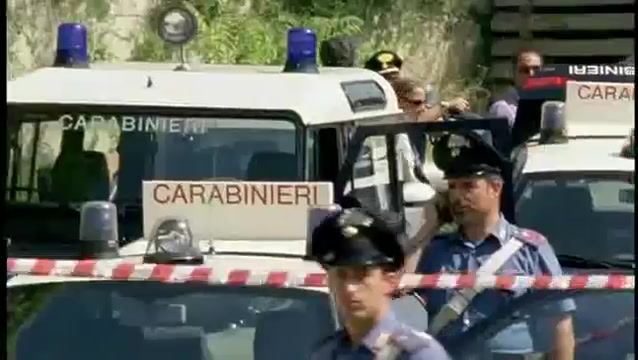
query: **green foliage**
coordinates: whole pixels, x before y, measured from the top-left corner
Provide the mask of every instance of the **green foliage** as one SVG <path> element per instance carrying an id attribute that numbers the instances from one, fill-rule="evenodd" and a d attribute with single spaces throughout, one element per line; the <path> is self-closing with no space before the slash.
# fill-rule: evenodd
<path id="1" fill-rule="evenodd" d="M 217 9 L 213 10 L 206 10 L 205 14 L 215 13 L 213 19 L 198 12 L 199 22 L 199 30 L 197 38 L 187 47 L 190 54 L 202 62 L 209 63 L 234 64 L 283 64 L 285 53 L 285 40 L 287 28 L 298 26 L 304 26 L 313 28 L 317 31 L 319 38 L 325 38 L 339 34 L 355 34 L 360 33 L 364 23 L 359 17 L 347 16 L 329 18 L 325 17 L 301 17 L 288 13 L 273 14 L 267 11 L 271 16 L 250 13 L 246 14 L 239 13 L 235 10 Z M 163 43 L 156 33 L 155 17 L 151 17 L 146 32 L 134 40 L 136 44 L 132 59 L 140 61 L 176 61 L 176 49 Z"/>
<path id="2" fill-rule="evenodd" d="M 93 61 L 108 61 L 114 58 L 110 44 L 112 39 L 127 40 L 132 46 L 130 61 L 178 61 L 176 49 L 163 43 L 157 36 L 157 12 L 168 5 L 182 3 L 194 10 L 198 16 L 199 31 L 197 39 L 187 46 L 188 59 L 194 62 L 236 64 L 284 64 L 286 30 L 293 26 L 305 26 L 317 29 L 319 41 L 336 35 L 358 35 L 362 40 L 359 53 L 360 64 L 373 52 L 382 48 L 396 50 L 406 59 L 406 73 L 423 81 L 438 85 L 443 96 L 463 95 L 475 98 L 484 96 L 480 87 L 486 69 L 476 65 L 477 49 L 484 49 L 479 38 L 480 32 L 471 12 L 471 5 L 488 0 L 208 0 L 151 0 L 151 8 L 142 31 L 132 30 L 132 34 L 114 34 L 114 2 L 110 0 L 10 0 L 8 6 L 8 40 L 12 46 L 9 56 L 15 72 L 50 64 L 52 60 L 55 28 L 61 21 L 80 21 L 89 27 L 91 56 Z M 32 19 L 46 19 L 36 23 Z M 19 52 L 29 56 L 16 56 Z M 18 42 L 22 48 L 16 49 Z"/>
<path id="3" fill-rule="evenodd" d="M 382 48 L 395 50 L 406 58 L 406 70 L 409 75 L 439 86 L 443 96 L 468 96 L 472 98 L 486 97 L 480 86 L 486 70 L 474 64 L 476 50 L 481 45 L 476 36 L 479 32 L 470 15 L 471 1 L 459 0 L 239 0 L 192 0 L 182 3 L 194 10 L 198 17 L 199 30 L 197 38 L 186 47 L 189 61 L 208 63 L 231 64 L 249 64 L 284 65 L 286 30 L 294 26 L 310 27 L 316 30 L 320 41 L 338 35 L 358 35 L 363 40 L 359 49 L 359 64 L 363 63 L 370 54 Z M 132 39 L 135 45 L 131 59 L 138 61 L 178 61 L 177 49 L 163 43 L 156 34 L 157 22 L 156 13 L 168 3 L 160 3 L 149 15 L 145 30 Z"/>
<path id="4" fill-rule="evenodd" d="M 108 61 L 115 58 L 107 45 L 106 38 L 112 34 L 111 0 L 9 0 L 7 4 L 7 40 L 9 45 L 8 54 L 13 74 L 17 75 L 29 69 L 50 65 L 53 61 L 56 30 L 60 22 L 81 22 L 89 28 L 89 47 L 91 60 L 100 61 Z"/>

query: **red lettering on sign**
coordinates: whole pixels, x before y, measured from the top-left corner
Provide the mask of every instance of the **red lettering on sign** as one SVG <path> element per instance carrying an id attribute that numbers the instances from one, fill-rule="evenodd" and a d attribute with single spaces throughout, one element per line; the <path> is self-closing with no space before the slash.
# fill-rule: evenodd
<path id="1" fill-rule="evenodd" d="M 635 100 L 635 91 L 633 86 L 622 86 L 600 85 L 590 86 L 592 85 L 580 85 L 577 90 L 577 94 L 580 99 L 587 100 L 610 100 L 631 101 Z"/>
<path id="2" fill-rule="evenodd" d="M 317 205 L 319 200 L 318 186 L 309 184 L 240 184 L 156 184 L 153 189 L 153 200 L 160 204 L 209 204 L 232 205 L 265 206 L 274 205 Z"/>

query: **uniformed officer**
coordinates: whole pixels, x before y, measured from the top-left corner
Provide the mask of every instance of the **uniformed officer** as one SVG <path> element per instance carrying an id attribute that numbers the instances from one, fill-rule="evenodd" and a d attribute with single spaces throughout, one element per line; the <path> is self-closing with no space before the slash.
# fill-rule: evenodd
<path id="1" fill-rule="evenodd" d="M 433 238 L 418 262 L 417 273 L 459 272 L 500 273 L 511 275 L 561 275 L 562 271 L 555 254 L 547 239 L 535 231 L 520 228 L 507 222 L 500 211 L 500 197 L 503 186 L 502 170 L 505 161 L 497 151 L 479 135 L 472 132 L 466 136 L 446 135 L 435 146 L 444 148 L 439 150 L 446 155 L 440 165 L 449 184 L 449 201 L 453 219 L 458 226 L 458 232 Z M 572 360 L 574 355 L 574 337 L 571 314 L 576 308 L 572 299 L 554 302 L 543 314 L 543 331 L 538 331 L 537 315 L 510 326 L 490 340 L 481 359 L 538 359 L 547 354 L 554 360 Z M 427 290 L 418 291 L 427 301 L 430 323 L 429 332 L 441 338 L 457 334 L 495 313 L 515 297 L 523 295 L 526 290 L 504 291 L 476 289 L 458 290 Z M 540 332 L 546 337 L 544 341 L 538 340 Z"/>
<path id="2" fill-rule="evenodd" d="M 398 283 L 404 259 L 403 251 L 397 238 L 397 231 L 378 216 L 360 208 L 353 208 L 338 211 L 327 217 L 312 232 L 312 254 L 327 272 L 329 285 L 344 323 L 344 329 L 322 341 L 311 355 L 311 360 L 361 359 L 432 360 L 449 360 L 448 355 L 441 345 L 428 334 L 413 329 L 399 322 L 390 309 L 391 295 Z"/>
<path id="3" fill-rule="evenodd" d="M 388 80 L 392 80 L 400 77 L 401 69 L 403 65 L 403 59 L 395 52 L 387 50 L 382 50 L 373 54 L 364 64 L 364 68 L 378 73 Z"/>

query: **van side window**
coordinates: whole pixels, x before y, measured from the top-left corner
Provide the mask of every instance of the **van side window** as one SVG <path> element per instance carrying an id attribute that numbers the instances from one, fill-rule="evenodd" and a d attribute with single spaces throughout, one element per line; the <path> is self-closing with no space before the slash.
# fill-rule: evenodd
<path id="1" fill-rule="evenodd" d="M 354 165 L 353 178 L 351 182 L 346 186 L 345 194 L 352 196 L 361 202 L 364 206 L 380 210 L 390 210 L 390 176 L 389 165 L 387 155 L 387 144 L 385 136 L 371 136 L 366 139 Z"/>

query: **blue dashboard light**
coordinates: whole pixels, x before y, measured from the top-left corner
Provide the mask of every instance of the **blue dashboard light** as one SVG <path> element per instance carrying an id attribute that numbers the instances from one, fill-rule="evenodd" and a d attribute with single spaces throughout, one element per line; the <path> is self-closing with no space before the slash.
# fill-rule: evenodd
<path id="1" fill-rule="evenodd" d="M 313 29 L 305 28 L 292 28 L 288 30 L 287 41 L 287 57 L 284 72 L 313 73 L 318 73 L 317 58 L 317 36 Z"/>
<path id="2" fill-rule="evenodd" d="M 58 28 L 56 54 L 54 66 L 59 67 L 88 67 L 89 63 L 88 44 L 88 37 L 86 27 L 78 23 L 63 23 Z"/>
<path id="3" fill-rule="evenodd" d="M 567 142 L 567 129 L 565 115 L 564 102 L 552 101 L 546 101 L 541 108 L 541 116 L 540 135 L 539 144 L 554 144 Z"/>

